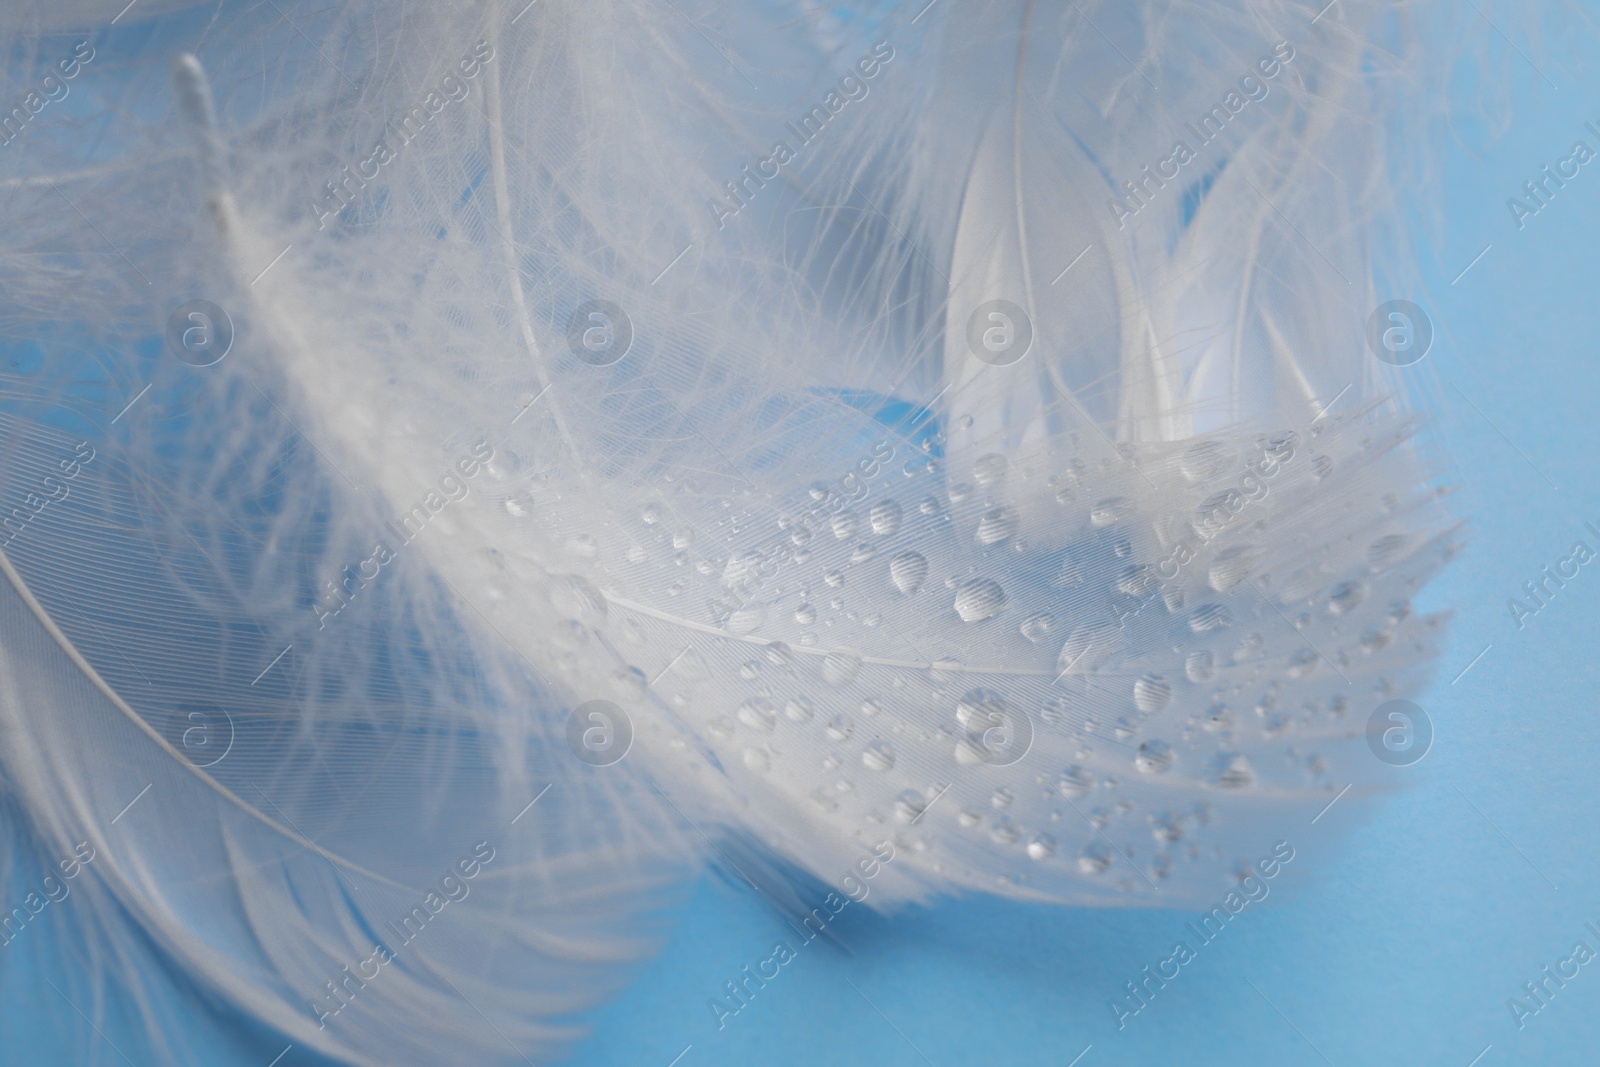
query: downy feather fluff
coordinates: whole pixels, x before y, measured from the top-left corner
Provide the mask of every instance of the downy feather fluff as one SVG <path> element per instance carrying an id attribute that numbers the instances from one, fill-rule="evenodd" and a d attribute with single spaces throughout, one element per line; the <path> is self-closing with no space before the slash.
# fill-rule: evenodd
<path id="1" fill-rule="evenodd" d="M 184 1062 L 182 1004 L 140 979 L 142 957 L 287 1040 L 349 1063 L 516 1062 L 560 1053 L 579 1013 L 617 989 L 660 932 L 656 920 L 704 861 L 734 864 L 785 905 L 890 839 L 897 850 L 870 899 L 883 908 L 970 890 L 1073 905 L 1173 905 L 1212 894 L 1284 818 L 1385 780 L 1363 736 L 1371 709 L 1428 681 L 1443 622 L 1409 605 L 1453 545 L 1412 409 L 1427 364 L 1398 373 L 1367 348 L 1367 314 L 1409 279 L 1402 242 L 1382 239 L 1445 64 L 1420 46 L 1454 19 L 1418 5 L 1345 0 L 1326 11 L 1275 0 L 910 4 L 845 14 L 801 4 L 164 4 L 148 0 L 116 17 L 44 3 L 7 10 L 4 97 L 29 113 L 0 150 L 3 498 L 10 513 L 0 590 L 0 773 L 8 823 L 44 865 L 93 843 L 61 930 L 86 964 L 69 996 L 88 1009 L 114 987 L 144 1015 L 154 1056 Z M 568 745 L 570 712 L 593 699 L 621 708 L 633 738 L 621 762 L 591 767 Z M 167 317 L 196 298 L 228 313 L 233 346 L 212 366 L 175 358 Z M 1027 353 L 1007 363 L 981 344 L 989 327 L 1031 332 Z M 996 299 L 1023 311 L 1027 325 L 978 313 Z"/>

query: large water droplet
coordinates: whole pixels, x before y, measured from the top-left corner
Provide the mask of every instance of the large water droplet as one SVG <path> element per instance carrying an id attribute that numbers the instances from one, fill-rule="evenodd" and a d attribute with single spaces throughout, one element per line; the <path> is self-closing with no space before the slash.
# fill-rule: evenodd
<path id="1" fill-rule="evenodd" d="M 1201 650 L 1190 653 L 1186 658 L 1185 665 L 1185 676 L 1192 682 L 1201 683 L 1211 678 L 1214 670 L 1214 656 L 1211 650 Z"/>
<path id="2" fill-rule="evenodd" d="M 859 672 L 862 661 L 861 655 L 853 650 L 841 649 L 827 654 L 823 659 L 822 674 L 825 681 L 836 686 L 843 686 L 854 680 Z"/>
<path id="3" fill-rule="evenodd" d="M 835 537 L 841 540 L 847 539 L 853 535 L 857 527 L 857 523 L 853 514 L 849 512 L 844 512 L 835 516 L 832 520 L 830 526 Z"/>
<path id="4" fill-rule="evenodd" d="M 880 501 L 873 506 L 870 513 L 870 522 L 873 532 L 880 536 L 887 536 L 897 531 L 902 522 L 902 510 L 899 504 L 890 498 Z"/>
<path id="5" fill-rule="evenodd" d="M 1160 674 L 1148 674 L 1135 681 L 1133 689 L 1133 701 L 1139 711 L 1145 714 L 1152 714 L 1161 710 L 1170 702 L 1172 695 L 1171 685 Z"/>
<path id="6" fill-rule="evenodd" d="M 986 546 L 997 544 L 1011 537 L 1016 531 L 1018 520 L 1016 511 L 1008 507 L 1001 507 L 985 512 L 981 517 L 976 533 L 976 538 L 979 544 Z"/>
<path id="7" fill-rule="evenodd" d="M 761 697 L 754 697 L 742 703 L 737 712 L 739 720 L 746 725 L 761 732 L 770 733 L 776 726 L 776 710 L 771 701 Z"/>
<path id="8" fill-rule="evenodd" d="M 1056 841 L 1048 834 L 1039 833 L 1032 836 L 1025 847 L 1029 858 L 1039 861 L 1047 859 L 1055 853 Z"/>
<path id="9" fill-rule="evenodd" d="M 896 556 L 891 560 L 889 566 L 891 579 L 898 590 L 905 595 L 912 595 L 919 589 L 926 579 L 929 569 L 929 565 L 925 557 L 914 551 L 907 551 Z"/>
<path id="10" fill-rule="evenodd" d="M 885 772 L 893 768 L 896 758 L 896 753 L 891 743 L 885 740 L 875 740 L 867 746 L 862 755 L 862 762 L 870 771 Z"/>
<path id="11" fill-rule="evenodd" d="M 958 590 L 954 604 L 954 609 L 963 621 L 970 623 L 988 619 L 999 613 L 1003 608 L 1006 600 L 1004 592 L 997 582 L 986 578 L 979 578 L 965 581 Z"/>

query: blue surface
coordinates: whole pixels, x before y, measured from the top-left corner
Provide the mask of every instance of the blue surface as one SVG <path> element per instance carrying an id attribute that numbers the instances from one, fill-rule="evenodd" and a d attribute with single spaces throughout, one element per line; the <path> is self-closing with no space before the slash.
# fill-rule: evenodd
<path id="1" fill-rule="evenodd" d="M 1543 166 L 1563 156 L 1591 118 L 1600 124 L 1600 81 L 1539 59 L 1559 93 L 1511 54 L 1512 78 L 1526 85 L 1510 129 L 1491 143 L 1468 123 L 1448 168 L 1442 253 L 1431 268 L 1438 337 L 1424 366 L 1438 377 L 1430 394 L 1467 530 L 1467 549 L 1431 588 L 1426 606 L 1455 608 L 1450 647 L 1423 705 L 1437 729 L 1432 752 L 1410 771 L 1414 788 L 1370 805 L 1344 799 L 1315 824 L 1284 831 L 1297 853 L 1264 902 L 1249 908 L 1119 1032 L 1108 1004 L 1144 966 L 1164 958 L 1194 912 L 1047 909 L 976 897 L 884 918 L 852 904 L 833 925 L 847 951 L 820 940 L 808 946 L 721 1029 L 707 1002 L 794 933 L 751 892 L 708 878 L 687 905 L 666 948 L 595 1021 L 596 1031 L 573 1058 L 582 1065 L 837 1064 L 1197 1064 L 1567 1065 L 1600 1063 L 1600 959 L 1583 968 L 1520 1030 L 1506 1004 L 1581 939 L 1600 952 L 1586 920 L 1600 927 L 1600 848 L 1592 824 L 1600 797 L 1594 637 L 1600 633 L 1600 560 L 1589 566 L 1519 631 L 1505 602 L 1581 537 L 1600 551 L 1584 522 L 1600 523 L 1595 460 L 1600 453 L 1600 388 L 1594 371 L 1600 307 L 1592 292 L 1600 211 L 1600 165 L 1589 166 L 1519 231 L 1504 202 Z M 0 988 L 0 1063 L 55 1063 L 50 1034 L 81 1025 L 45 983 Z M 266 1064 L 282 1042 L 237 1031 L 195 992 L 195 1041 L 209 1048 L 203 1063 Z M 30 974 L 50 978 L 74 966 L 56 957 L 48 921 L 6 951 L 30 953 Z M 113 1018 L 106 1036 L 118 1041 L 128 1020 Z M 280 1067 L 309 1063 L 295 1050 Z M 107 1047 L 97 1063 L 123 1062 Z"/>

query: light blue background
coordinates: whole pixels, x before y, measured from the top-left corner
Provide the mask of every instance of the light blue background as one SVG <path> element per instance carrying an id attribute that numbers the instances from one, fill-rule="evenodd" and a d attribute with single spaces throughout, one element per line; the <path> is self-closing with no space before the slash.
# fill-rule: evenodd
<path id="1" fill-rule="evenodd" d="M 1519 86 L 1512 126 L 1491 141 L 1478 123 L 1464 122 L 1448 164 L 1442 248 L 1429 273 L 1439 335 L 1424 367 L 1435 372 L 1433 429 L 1451 460 L 1457 513 L 1468 519 L 1467 549 L 1432 587 L 1427 605 L 1457 610 L 1438 681 L 1420 701 L 1437 728 L 1433 752 L 1410 772 L 1413 788 L 1369 806 L 1345 798 L 1315 825 L 1284 831 L 1298 852 L 1264 904 L 1251 906 L 1120 1033 L 1106 1004 L 1122 985 L 1165 954 L 1193 912 L 1044 909 L 977 897 L 883 918 L 852 905 L 834 926 L 848 950 L 817 941 L 719 1032 L 706 1001 L 790 932 L 778 914 L 745 889 L 711 877 L 696 891 L 664 949 L 620 999 L 601 1011 L 574 1061 L 583 1065 L 752 1064 L 1030 1064 L 1091 1067 L 1113 1064 L 1403 1064 L 1556 1065 L 1600 1063 L 1600 960 L 1589 966 L 1519 1033 L 1505 1002 L 1581 938 L 1600 948 L 1582 924 L 1600 920 L 1600 752 L 1594 658 L 1600 627 L 1600 561 L 1590 565 L 1519 633 L 1505 601 L 1571 546 L 1599 516 L 1596 339 L 1600 326 L 1595 240 L 1600 233 L 1600 161 L 1592 164 L 1519 232 L 1504 203 L 1542 164 L 1555 162 L 1600 114 L 1600 79 L 1539 55 L 1555 91 L 1521 57 L 1500 47 L 1493 57 Z M 0 1063 L 58 1063 L 47 1034 L 82 1026 L 45 983 L 0 988 Z M 203 1063 L 267 1064 L 283 1042 L 211 1016 L 202 991 L 192 991 L 196 1041 L 210 1046 Z M 29 975 L 48 978 L 74 966 L 55 957 L 46 924 L 8 951 L 30 953 Z M 1453 286 L 1450 281 L 1489 244 L 1490 250 Z M 114 1018 L 105 1030 L 114 1041 L 128 1029 Z M 1490 650 L 1458 681 L 1452 681 L 1486 645 Z M 280 1067 L 309 1063 L 296 1049 Z M 108 1047 L 96 1062 L 122 1063 Z"/>

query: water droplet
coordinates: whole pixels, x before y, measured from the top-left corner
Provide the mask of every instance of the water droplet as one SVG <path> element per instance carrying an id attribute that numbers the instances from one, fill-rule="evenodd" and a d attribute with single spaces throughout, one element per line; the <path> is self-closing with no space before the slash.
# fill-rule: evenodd
<path id="1" fill-rule="evenodd" d="M 786 703 L 785 714 L 790 720 L 799 723 L 809 722 L 814 716 L 814 706 L 811 701 L 803 697 L 796 697 L 791 699 Z"/>
<path id="2" fill-rule="evenodd" d="M 732 634 L 746 635 L 758 630 L 766 620 L 767 609 L 765 604 L 750 604 L 733 611 L 726 620 L 725 627 Z"/>
<path id="3" fill-rule="evenodd" d="M 897 756 L 891 743 L 885 740 L 875 740 L 867 746 L 862 755 L 862 762 L 870 770 L 878 772 L 886 772 L 893 768 Z"/>
<path id="4" fill-rule="evenodd" d="M 758 678 L 762 671 L 762 666 L 757 660 L 749 660 L 740 665 L 739 674 L 741 678 L 747 681 L 752 681 Z"/>
<path id="5" fill-rule="evenodd" d="M 980 457 L 975 461 L 973 471 L 975 479 L 979 485 L 987 488 L 1002 481 L 1006 475 L 1008 463 L 1004 456 L 996 453 L 989 453 Z"/>
<path id="6" fill-rule="evenodd" d="M 1127 517 L 1134 509 L 1134 503 L 1126 497 L 1110 497 L 1100 501 L 1091 509 L 1090 518 L 1093 527 L 1102 528 L 1111 525 Z"/>
<path id="7" fill-rule="evenodd" d="M 1330 612 L 1337 615 L 1348 613 L 1361 603 L 1365 595 L 1365 590 L 1361 583 L 1350 581 L 1344 581 L 1336 584 L 1330 591 L 1328 607 Z"/>
<path id="8" fill-rule="evenodd" d="M 989 834 L 992 840 L 998 844 L 1007 845 L 1015 843 L 1020 836 L 1020 832 L 1016 825 L 1009 818 L 1003 817 L 991 823 Z"/>
<path id="9" fill-rule="evenodd" d="M 954 609 L 963 621 L 969 623 L 990 619 L 1003 609 L 1006 598 L 1003 590 L 997 582 L 986 578 L 965 581 L 958 590 L 954 603 Z"/>
<path id="10" fill-rule="evenodd" d="M 824 582 L 831 588 L 839 588 L 844 583 L 844 575 L 840 570 L 834 569 L 824 573 Z"/>
<path id="11" fill-rule="evenodd" d="M 811 531 L 805 526 L 798 525 L 791 528 L 789 535 L 791 542 L 797 546 L 803 546 L 809 543 L 812 537 Z"/>
<path id="12" fill-rule="evenodd" d="M 1189 654 L 1186 658 L 1185 665 L 1185 674 L 1190 681 L 1198 683 L 1206 681 L 1212 677 L 1214 669 L 1214 654 L 1209 650 L 1200 650 Z"/>
<path id="13" fill-rule="evenodd" d="M 1057 669 L 1061 672 L 1085 673 L 1099 668 L 1110 658 L 1119 634 L 1118 626 L 1112 621 L 1102 619 L 1081 624 L 1069 634 L 1058 657 Z"/>
<path id="14" fill-rule="evenodd" d="M 764 651 L 765 657 L 770 664 L 780 667 L 787 667 L 792 666 L 794 659 L 793 651 L 789 645 L 782 641 L 773 641 L 766 645 Z"/>
<path id="15" fill-rule="evenodd" d="M 801 625 L 812 625 L 816 620 L 817 615 L 815 607 L 809 603 L 801 603 L 794 611 L 794 620 Z"/>
<path id="16" fill-rule="evenodd" d="M 743 702 L 737 712 L 739 720 L 753 729 L 767 733 L 772 732 L 776 724 L 776 710 L 771 701 L 761 697 L 755 697 Z"/>
<path id="17" fill-rule="evenodd" d="M 872 698 L 863 701 L 859 708 L 860 713 L 865 717 L 874 717 L 882 712 L 883 708 L 881 703 L 877 698 Z"/>
<path id="18" fill-rule="evenodd" d="M 770 757 L 766 751 L 752 747 L 748 747 L 743 750 L 742 756 L 744 764 L 750 771 L 760 774 L 766 774 L 770 768 Z"/>
<path id="19" fill-rule="evenodd" d="M 1212 588 L 1220 592 L 1226 592 L 1245 579 L 1254 563 L 1256 551 L 1252 546 L 1240 545 L 1224 549 L 1216 555 L 1208 571 L 1208 580 Z"/>
<path id="20" fill-rule="evenodd" d="M 835 716 L 828 724 L 825 731 L 829 739 L 838 742 L 846 741 L 852 734 L 854 727 L 853 719 L 847 715 L 841 714 Z"/>
<path id="21" fill-rule="evenodd" d="M 1200 722 L 1201 728 L 1207 732 L 1215 733 L 1230 730 L 1235 721 L 1231 708 L 1224 702 L 1218 701 L 1211 704 L 1201 715 Z"/>
<path id="22" fill-rule="evenodd" d="M 991 796 L 991 804 L 994 808 L 998 809 L 1010 806 L 1014 801 L 1014 794 L 1009 788 L 1003 787 L 997 787 L 993 792 Z"/>
<path id="23" fill-rule="evenodd" d="M 641 508 L 640 518 L 645 525 L 655 525 L 662 521 L 665 511 L 659 503 L 648 503 Z"/>
<path id="24" fill-rule="evenodd" d="M 831 652 L 824 657 L 822 668 L 822 674 L 825 681 L 836 686 L 843 686 L 854 680 L 859 672 L 862 661 L 860 654 L 852 650 L 842 649 Z"/>
<path id="25" fill-rule="evenodd" d="M 1323 480 L 1333 472 L 1333 462 L 1331 458 L 1325 455 L 1320 455 L 1313 458 L 1312 463 L 1312 470 L 1316 477 Z"/>
<path id="26" fill-rule="evenodd" d="M 1145 714 L 1152 714 L 1165 708 L 1172 698 L 1172 687 L 1161 674 L 1148 674 L 1135 681 L 1133 688 L 1133 698 L 1136 709 Z"/>
<path id="27" fill-rule="evenodd" d="M 906 595 L 912 595 L 919 589 L 927 577 L 929 566 L 925 557 L 914 551 L 907 551 L 896 556 L 890 561 L 889 568 L 892 582 L 900 592 Z"/>
<path id="28" fill-rule="evenodd" d="M 1029 857 L 1037 861 L 1048 859 L 1055 852 L 1056 842 L 1050 835 L 1040 833 L 1031 836 L 1026 846 L 1026 850 Z"/>
<path id="29" fill-rule="evenodd" d="M 812 500 L 816 501 L 820 501 L 828 496 L 830 489 L 826 482 L 819 481 L 815 481 L 808 487 L 808 492 Z"/>
<path id="30" fill-rule="evenodd" d="M 1078 858 L 1077 863 L 1078 869 L 1083 873 L 1089 875 L 1097 875 L 1104 872 L 1110 865 L 1110 852 L 1102 843 L 1094 842 L 1087 845 Z"/>
<path id="31" fill-rule="evenodd" d="M 1213 758 L 1209 781 L 1216 787 L 1226 789 L 1240 789 L 1250 786 L 1254 781 L 1254 772 L 1247 758 L 1242 754 L 1222 752 Z"/>
<path id="32" fill-rule="evenodd" d="M 926 516 L 934 516 L 939 514 L 942 509 L 940 502 L 935 498 L 930 496 L 924 499 L 919 505 L 919 511 Z"/>
<path id="33" fill-rule="evenodd" d="M 902 523 L 902 510 L 899 504 L 890 498 L 878 502 L 871 509 L 869 519 L 873 532 L 880 536 L 887 536 L 896 532 Z"/>
<path id="34" fill-rule="evenodd" d="M 857 527 L 855 516 L 849 512 L 843 512 L 833 517 L 830 526 L 835 537 L 840 540 L 847 539 L 853 535 Z"/>
<path id="35" fill-rule="evenodd" d="M 908 789 L 900 793 L 895 800 L 894 811 L 897 818 L 902 822 L 911 823 L 919 819 L 926 809 L 927 805 L 923 796 L 916 791 Z"/>
<path id="36" fill-rule="evenodd" d="M 1154 568 L 1147 564 L 1132 564 L 1119 571 L 1114 584 L 1116 589 L 1131 596 L 1142 597 L 1150 594 L 1156 577 Z"/>
<path id="37" fill-rule="evenodd" d="M 1023 636 L 1032 643 L 1039 643 L 1048 638 L 1055 629 L 1055 619 L 1050 613 L 1039 613 L 1028 617 L 1021 625 L 1020 631 Z"/>
<path id="38" fill-rule="evenodd" d="M 1074 765 L 1062 772 L 1058 780 L 1056 788 L 1060 795 L 1069 800 L 1078 799 L 1088 794 L 1094 787 L 1094 777 L 1080 766 Z"/>
<path id="39" fill-rule="evenodd" d="M 997 544 L 1010 538 L 1016 531 L 1018 520 L 1016 511 L 1009 507 L 1000 507 L 988 511 L 983 514 L 977 527 L 976 538 L 979 544 L 986 546 Z"/>
<path id="40" fill-rule="evenodd" d="M 952 503 L 961 503 L 970 497 L 974 491 L 973 486 L 967 483 L 957 483 L 948 487 L 948 495 Z"/>
<path id="41" fill-rule="evenodd" d="M 1140 744 L 1134 763 L 1137 769 L 1146 773 L 1163 773 L 1171 767 L 1175 759 L 1175 755 L 1170 745 L 1157 739 L 1150 739 Z"/>
<path id="42" fill-rule="evenodd" d="M 967 810 L 962 810 L 957 817 L 958 824 L 963 828 L 970 829 L 980 824 L 982 820 L 981 814 Z"/>
<path id="43" fill-rule="evenodd" d="M 1193 632 L 1200 633 L 1223 629 L 1232 624 L 1232 616 L 1226 607 L 1220 604 L 1210 603 L 1197 607 L 1189 618 L 1189 626 Z"/>
<path id="44" fill-rule="evenodd" d="M 693 532 L 687 528 L 680 528 L 675 530 L 672 536 L 672 546 L 675 550 L 684 551 L 691 547 L 694 539 Z"/>

